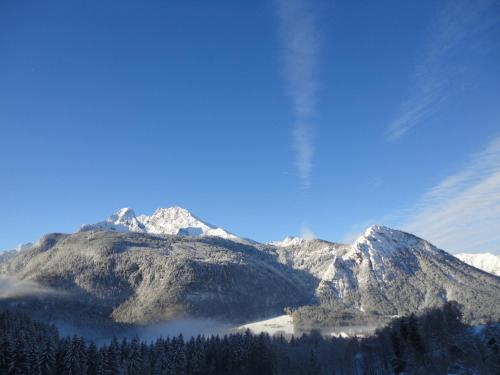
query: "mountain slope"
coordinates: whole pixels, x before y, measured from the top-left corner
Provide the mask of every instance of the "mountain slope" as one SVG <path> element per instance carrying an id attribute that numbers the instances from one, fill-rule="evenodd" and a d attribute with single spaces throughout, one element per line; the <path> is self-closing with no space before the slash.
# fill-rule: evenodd
<path id="1" fill-rule="evenodd" d="M 32 243 L 25 243 L 23 244 L 19 244 L 15 249 L 9 250 L 0 251 L 0 263 L 5 262 L 10 259 L 18 255 L 19 252 L 30 249 L 33 245 Z"/>
<path id="2" fill-rule="evenodd" d="M 500 317 L 500 312 L 497 303 L 500 299 L 500 278 L 480 271 L 460 261 L 451 255 L 435 247 L 426 241 L 407 233 L 376 225 L 371 227 L 349 247 L 337 252 L 327 271 L 323 275 L 316 292 L 323 305 L 353 309 L 374 314 L 389 315 L 404 315 L 438 305 L 450 300 L 454 300 L 464 305 L 468 314 L 480 318 L 494 315 Z"/>
<path id="3" fill-rule="evenodd" d="M 273 255 L 254 247 L 212 237 L 198 238 L 189 238 L 178 236 L 156 236 L 142 233 L 101 231 L 75 233 L 71 235 L 53 234 L 45 236 L 37 245 L 0 265 L 1 272 L 21 279 L 38 282 L 62 293 L 51 298 L 59 301 L 37 301 L 43 311 L 47 310 L 58 318 L 58 311 L 51 310 L 51 306 L 63 299 L 68 303 L 79 302 L 78 310 L 72 314 L 79 316 L 90 309 L 100 310 L 101 318 L 110 318 L 114 321 L 141 324 L 167 320 L 182 316 L 218 317 L 239 322 L 282 312 L 283 307 L 308 303 L 311 297 L 306 280 L 310 277 L 278 263 Z"/>
<path id="4" fill-rule="evenodd" d="M 460 254 L 456 254 L 455 257 L 468 264 L 472 266 L 500 277 L 500 255 L 496 255 L 489 253 L 462 253 Z"/>
<path id="5" fill-rule="evenodd" d="M 314 276 L 319 281 L 328 268 L 337 253 L 349 245 L 334 243 L 318 239 L 308 240 L 300 238 L 300 242 L 295 236 L 291 241 L 284 241 L 275 245 L 275 251 L 279 261 L 295 269 L 306 271 Z"/>

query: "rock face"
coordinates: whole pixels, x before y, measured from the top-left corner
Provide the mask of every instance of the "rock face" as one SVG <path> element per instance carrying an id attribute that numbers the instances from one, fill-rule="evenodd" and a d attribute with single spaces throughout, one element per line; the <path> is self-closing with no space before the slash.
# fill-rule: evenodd
<path id="1" fill-rule="evenodd" d="M 333 243 L 315 239 L 292 240 L 274 245 L 262 245 L 254 242 L 244 243 L 207 234 L 211 231 L 181 211 L 176 212 L 169 209 L 147 217 L 138 217 L 129 210 L 122 210 L 106 222 L 87 227 L 74 234 L 49 234 L 33 245 L 0 263 L 0 274 L 38 283 L 56 292 L 34 300 L 11 298 L 0 302 L 28 308 L 52 319 L 106 319 L 116 322 L 143 324 L 162 321 L 186 316 L 219 318 L 239 322 L 279 315 L 285 307 L 314 306 L 310 309 L 320 308 L 322 314 L 349 312 L 366 316 L 388 316 L 409 314 L 453 299 L 465 306 L 467 317 L 477 320 L 500 317 L 500 278 L 477 269 L 413 235 L 380 226 L 372 226 L 351 245 Z M 189 232 L 194 227 L 201 228 L 202 234 Z"/>

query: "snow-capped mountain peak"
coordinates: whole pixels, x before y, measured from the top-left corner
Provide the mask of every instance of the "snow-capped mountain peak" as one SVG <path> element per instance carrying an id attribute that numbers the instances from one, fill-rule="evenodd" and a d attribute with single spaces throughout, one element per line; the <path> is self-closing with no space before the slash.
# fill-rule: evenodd
<path id="1" fill-rule="evenodd" d="M 144 225 L 147 232 L 155 234 L 162 234 L 198 236 L 203 234 L 211 229 L 215 229 L 214 227 L 198 219 L 187 210 L 180 207 L 171 207 L 167 208 L 159 208 L 150 216 L 142 215 L 138 218 Z"/>
<path id="2" fill-rule="evenodd" d="M 278 247 L 283 247 L 298 246 L 302 244 L 306 241 L 304 238 L 300 237 L 291 236 L 287 236 L 281 241 L 275 241 L 269 242 L 269 244 Z"/>
<path id="3" fill-rule="evenodd" d="M 116 228 L 115 230 L 124 231 L 130 230 L 136 232 L 145 232 L 144 227 L 142 223 L 138 220 L 133 209 L 129 208 L 122 208 L 117 212 L 109 217 L 106 222 L 110 224 Z"/>
<path id="4" fill-rule="evenodd" d="M 408 233 L 398 230 L 389 228 L 381 225 L 376 224 L 371 226 L 360 236 L 354 241 L 352 248 L 352 252 L 361 252 L 372 257 L 376 255 L 383 257 L 389 257 L 397 254 L 403 251 L 408 251 L 408 249 L 417 248 L 421 250 L 432 251 L 438 250 L 428 242 Z"/>
<path id="5" fill-rule="evenodd" d="M 108 231 L 125 232 L 129 231 L 138 232 L 145 232 L 144 226 L 137 218 L 133 209 L 129 208 L 123 208 L 111 215 L 104 221 L 89 225 L 83 225 L 80 229 L 80 231 L 101 230 Z"/>
<path id="6" fill-rule="evenodd" d="M 426 241 L 408 233 L 378 225 L 373 225 L 354 241 L 352 245 L 335 253 L 330 265 L 321 278 L 317 293 L 322 299 L 341 299 L 360 309 L 368 308 L 373 302 L 370 290 L 375 284 L 383 290 L 390 290 L 396 281 L 396 277 L 410 277 L 421 270 L 421 262 L 427 259 L 444 256 L 441 251 Z M 385 311 L 391 311 L 391 307 L 385 303 L 396 297 L 392 296 L 383 298 L 386 302 L 381 303 Z"/>
<path id="7" fill-rule="evenodd" d="M 171 207 L 167 208 L 158 208 L 151 216 L 145 215 L 136 216 L 134 210 L 130 208 L 122 208 L 104 221 L 89 225 L 85 225 L 81 227 L 80 231 L 87 231 L 96 230 L 125 232 L 129 231 L 134 232 L 155 234 L 162 235 L 176 235 L 193 237 L 204 236 L 211 236 L 224 238 L 240 242 L 248 242 L 235 235 L 228 232 L 221 228 L 209 224 L 199 219 L 186 209 L 179 207 Z"/>
<path id="8" fill-rule="evenodd" d="M 487 252 L 488 253 L 466 253 L 456 254 L 455 256 L 462 261 L 472 266 L 493 274 L 500 277 L 500 255 L 495 255 L 491 253 Z"/>
<path id="9" fill-rule="evenodd" d="M 352 247 L 353 251 L 356 252 L 363 249 L 363 252 L 376 253 L 383 255 L 391 255 L 395 250 L 395 244 L 401 236 L 395 230 L 376 224 L 366 229 L 364 233 L 356 239 Z"/>
<path id="10" fill-rule="evenodd" d="M 115 221 L 120 221 L 133 220 L 136 216 L 134 210 L 130 208 L 123 208 L 119 210 L 119 211 L 112 215 L 110 217 L 108 220 Z"/>

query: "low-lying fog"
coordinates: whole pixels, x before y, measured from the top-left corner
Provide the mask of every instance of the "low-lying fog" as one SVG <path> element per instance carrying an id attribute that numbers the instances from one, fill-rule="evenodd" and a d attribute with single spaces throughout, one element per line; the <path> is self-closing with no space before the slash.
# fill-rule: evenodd
<path id="1" fill-rule="evenodd" d="M 82 328 L 63 321 L 51 321 L 59 330 L 61 336 L 67 336 L 78 335 L 93 340 L 97 343 L 106 343 L 114 336 L 121 338 L 128 338 L 137 337 L 142 341 L 151 341 L 160 337 L 175 336 L 181 334 L 187 339 L 201 335 L 207 336 L 214 335 L 222 335 L 237 331 L 249 329 L 255 334 L 265 332 L 271 335 L 282 334 L 286 336 L 301 335 L 305 331 L 296 331 L 290 316 L 284 315 L 238 326 L 212 319 L 183 318 L 159 324 L 144 326 L 137 326 L 129 328 L 111 331 L 107 329 L 103 330 L 95 328 Z M 9 276 L 0 276 L 0 300 L 23 297 L 40 296 L 57 293 L 61 293 L 29 280 L 22 280 Z M 372 334 L 377 327 L 371 326 L 343 326 L 323 329 L 322 334 L 326 336 L 364 336 Z"/>
<path id="2" fill-rule="evenodd" d="M 29 280 L 23 280 L 10 276 L 0 275 L 0 299 L 23 297 L 56 293 L 55 291 L 47 287 L 45 287 L 33 281 Z"/>
<path id="3" fill-rule="evenodd" d="M 175 336 L 181 334 L 187 339 L 201 335 L 207 336 L 216 335 L 223 335 L 227 333 L 234 332 L 234 326 L 229 324 L 210 319 L 198 319 L 186 318 L 158 324 L 128 328 L 110 333 L 108 330 L 102 331 L 95 329 L 86 329 L 69 324 L 65 322 L 57 321 L 52 322 L 59 330 L 61 336 L 67 336 L 78 335 L 94 341 L 99 344 L 109 342 L 114 335 L 120 339 L 137 337 L 142 341 L 153 341 L 160 337 Z"/>

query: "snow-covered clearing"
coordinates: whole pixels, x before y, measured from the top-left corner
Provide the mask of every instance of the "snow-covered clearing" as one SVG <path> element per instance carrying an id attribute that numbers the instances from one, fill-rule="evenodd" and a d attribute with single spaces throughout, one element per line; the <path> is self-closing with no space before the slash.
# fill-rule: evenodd
<path id="1" fill-rule="evenodd" d="M 259 334 L 265 332 L 271 335 L 279 334 L 281 333 L 285 334 L 290 335 L 294 334 L 294 330 L 293 321 L 292 317 L 288 315 L 283 315 L 269 319 L 246 324 L 236 328 L 243 330 L 249 329 L 253 334 Z"/>

